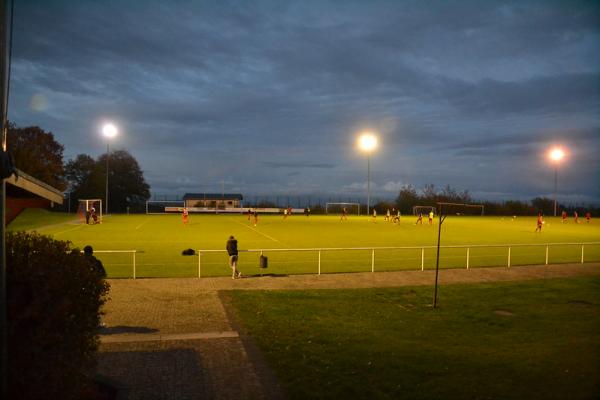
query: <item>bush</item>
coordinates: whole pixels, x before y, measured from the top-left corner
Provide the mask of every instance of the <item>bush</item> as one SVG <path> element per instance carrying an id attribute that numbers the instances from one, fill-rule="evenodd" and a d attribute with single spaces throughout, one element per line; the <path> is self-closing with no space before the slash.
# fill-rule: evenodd
<path id="1" fill-rule="evenodd" d="M 100 308 L 106 302 L 109 286 L 95 269 L 91 262 L 77 250 L 71 251 L 69 242 L 59 241 L 36 233 L 8 232 L 6 238 L 8 317 L 8 366 L 9 398 L 29 399 L 56 398 L 66 399 L 77 398 L 88 379 L 86 375 L 95 366 L 95 356 L 99 343 L 97 332 L 100 319 Z"/>

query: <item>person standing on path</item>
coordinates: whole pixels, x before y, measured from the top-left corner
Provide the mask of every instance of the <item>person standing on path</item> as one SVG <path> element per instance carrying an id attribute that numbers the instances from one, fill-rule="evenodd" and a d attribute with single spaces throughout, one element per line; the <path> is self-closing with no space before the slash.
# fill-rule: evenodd
<path id="1" fill-rule="evenodd" d="M 232 270 L 232 279 L 241 278 L 242 274 L 237 270 L 238 252 L 237 245 L 237 241 L 232 234 L 228 239 L 226 246 L 227 251 L 229 256 L 229 264 Z"/>

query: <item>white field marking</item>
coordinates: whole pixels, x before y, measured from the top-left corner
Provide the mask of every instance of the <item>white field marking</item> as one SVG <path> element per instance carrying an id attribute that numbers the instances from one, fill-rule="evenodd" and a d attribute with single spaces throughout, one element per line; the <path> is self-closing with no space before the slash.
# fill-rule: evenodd
<path id="1" fill-rule="evenodd" d="M 251 227 L 244 223 L 237 221 L 232 218 L 230 218 L 232 221 L 249 229 L 273 241 L 281 244 L 285 246 L 289 246 L 285 243 L 281 242 L 281 241 L 266 234 L 261 232 L 258 230 L 252 227 Z"/>
<path id="2" fill-rule="evenodd" d="M 150 220 L 149 218 L 146 218 L 144 221 L 134 228 L 137 230 L 140 228 Z"/>
<path id="3" fill-rule="evenodd" d="M 62 231 L 55 233 L 54 232 L 55 237 L 57 235 L 79 229 L 84 225 L 79 225 L 73 228 Z"/>

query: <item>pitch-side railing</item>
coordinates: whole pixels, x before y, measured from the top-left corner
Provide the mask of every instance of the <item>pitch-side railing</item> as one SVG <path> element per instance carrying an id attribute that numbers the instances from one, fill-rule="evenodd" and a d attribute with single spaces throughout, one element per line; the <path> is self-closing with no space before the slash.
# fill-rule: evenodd
<path id="1" fill-rule="evenodd" d="M 284 249 L 280 248 L 239 250 L 239 252 L 255 253 L 288 252 L 317 252 L 317 274 L 321 275 L 321 255 L 323 252 L 336 251 L 371 251 L 371 272 L 375 272 L 375 252 L 382 250 L 421 250 L 421 270 L 425 269 L 425 249 L 436 249 L 436 246 L 409 246 L 407 247 L 364 247 L 342 248 L 290 248 Z M 584 263 L 585 246 L 596 245 L 600 245 L 600 242 L 586 242 L 582 243 L 555 243 L 533 244 L 506 244 L 456 245 L 440 246 L 440 249 L 466 249 L 465 264 L 466 269 L 470 269 L 471 249 L 476 248 L 503 248 L 507 249 L 506 258 L 506 267 L 511 268 L 511 253 L 513 248 L 528 247 L 545 247 L 545 265 L 549 264 L 550 247 L 561 246 L 580 246 L 580 263 Z M 198 278 L 202 277 L 202 254 L 209 253 L 225 253 L 227 250 L 219 250 L 201 249 L 197 250 L 198 258 Z"/>
<path id="2" fill-rule="evenodd" d="M 136 280 L 136 256 L 137 250 L 94 250 L 93 252 L 94 254 L 103 253 L 128 253 L 132 254 L 132 278 Z M 81 252 L 83 253 L 83 249 Z"/>

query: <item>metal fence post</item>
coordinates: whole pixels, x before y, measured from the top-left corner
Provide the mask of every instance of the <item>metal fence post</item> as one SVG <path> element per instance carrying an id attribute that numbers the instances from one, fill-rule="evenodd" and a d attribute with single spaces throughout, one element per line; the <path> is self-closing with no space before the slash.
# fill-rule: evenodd
<path id="1" fill-rule="evenodd" d="M 470 249 L 471 248 L 467 247 L 466 260 L 466 269 L 469 269 L 470 263 Z"/>
<path id="2" fill-rule="evenodd" d="M 424 268 L 424 249 L 425 251 L 424 247 L 422 247 L 421 252 L 421 269 L 423 272 Z"/>
<path id="3" fill-rule="evenodd" d="M 136 252 L 134 249 L 133 254 L 133 279 L 136 279 Z"/>
<path id="4" fill-rule="evenodd" d="M 198 278 L 201 278 L 201 251 L 198 251 Z"/>
<path id="5" fill-rule="evenodd" d="M 582 243 L 581 248 L 581 263 L 584 263 L 584 246 Z"/>
<path id="6" fill-rule="evenodd" d="M 507 267 L 510 268 L 511 264 L 511 248 L 509 245 L 508 250 L 508 254 Z"/>
<path id="7" fill-rule="evenodd" d="M 372 249 L 371 262 L 371 270 L 372 274 L 374 272 L 375 256 L 375 249 Z"/>
<path id="8" fill-rule="evenodd" d="M 322 274 L 321 273 L 321 250 L 318 250 L 318 275 Z"/>
<path id="9" fill-rule="evenodd" d="M 549 245 L 546 245 L 546 251 L 545 260 L 545 264 L 548 265 L 549 261 Z"/>

